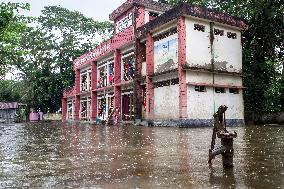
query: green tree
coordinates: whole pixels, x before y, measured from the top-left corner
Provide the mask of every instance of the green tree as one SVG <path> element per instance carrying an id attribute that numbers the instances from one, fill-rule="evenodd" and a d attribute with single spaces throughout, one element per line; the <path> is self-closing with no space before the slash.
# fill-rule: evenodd
<path id="1" fill-rule="evenodd" d="M 73 86 L 74 82 L 74 76 L 72 64 L 73 60 L 78 57 L 94 48 L 98 43 L 96 39 L 100 38 L 107 39 L 111 36 L 113 31 L 113 25 L 109 22 L 102 22 L 94 21 L 93 19 L 85 17 L 84 15 L 77 11 L 71 11 L 61 7 L 57 6 L 47 6 L 42 11 L 42 15 L 38 18 L 38 22 L 41 30 L 51 33 L 55 35 L 54 41 L 55 43 L 55 48 L 53 49 L 57 55 L 54 56 L 57 67 L 61 75 L 64 88 Z"/>
<path id="2" fill-rule="evenodd" d="M 11 80 L 0 80 L 0 102 L 21 102 L 22 100 L 22 92 L 23 86 L 21 82 L 19 82 Z"/>
<path id="3" fill-rule="evenodd" d="M 28 95 L 26 101 L 31 107 L 38 108 L 46 112 L 48 108 L 52 112 L 57 111 L 61 106 L 61 100 L 63 89 L 74 85 L 74 81 L 73 60 L 92 49 L 98 44 L 94 39 L 101 37 L 107 38 L 112 32 L 112 25 L 107 22 L 97 22 L 89 18 L 87 18 L 80 13 L 75 11 L 70 11 L 64 8 L 55 6 L 51 6 L 49 7 L 45 7 L 40 17 L 35 19 L 36 27 L 27 27 L 23 33 L 18 48 L 23 52 L 23 56 L 13 55 L 11 57 L 13 64 L 20 72 L 20 76 L 24 81 Z"/>
<path id="4" fill-rule="evenodd" d="M 29 4 L 15 3 L 3 3 L 3 1 L 0 5 L 0 78 L 4 78 L 7 70 L 7 66 L 11 64 L 10 60 L 10 56 L 16 54 L 20 56 L 22 52 L 17 48 L 20 40 L 20 33 L 25 29 L 26 25 L 26 20 L 23 16 L 19 15 L 18 11 L 22 9 L 29 9 Z"/>

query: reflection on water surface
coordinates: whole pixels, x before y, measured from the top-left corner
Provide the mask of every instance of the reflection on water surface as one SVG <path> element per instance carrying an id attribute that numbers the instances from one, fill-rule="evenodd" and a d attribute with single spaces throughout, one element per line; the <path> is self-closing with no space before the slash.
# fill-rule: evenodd
<path id="1" fill-rule="evenodd" d="M 221 156 L 213 160 L 213 166 L 209 167 L 207 163 L 212 131 L 212 128 L 190 128 L 192 129 L 122 126 L 118 127 L 114 126 L 106 127 L 82 124 L 42 123 L 43 124 L 13 125 L 0 125 L 0 157 L 1 161 L 0 174 L 0 187 L 35 188 L 81 188 L 85 187 L 114 189 L 119 188 L 248 188 L 284 188 L 284 127 L 246 127 L 230 128 L 237 131 L 239 137 L 234 141 L 235 155 L 234 161 L 235 168 L 227 170 L 222 169 Z"/>

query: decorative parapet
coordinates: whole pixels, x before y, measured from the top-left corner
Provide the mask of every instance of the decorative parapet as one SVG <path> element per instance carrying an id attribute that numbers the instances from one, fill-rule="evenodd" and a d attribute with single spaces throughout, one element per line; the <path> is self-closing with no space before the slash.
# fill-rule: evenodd
<path id="1" fill-rule="evenodd" d="M 131 26 L 123 32 L 120 33 L 116 35 L 110 39 L 102 43 L 94 49 L 87 53 L 76 59 L 73 64 L 74 68 L 74 70 L 78 69 L 83 66 L 97 59 L 102 56 L 106 55 L 106 54 L 111 52 L 117 48 L 124 45 L 129 43 L 132 42 L 133 38 L 133 27 Z"/>
<path id="2" fill-rule="evenodd" d="M 72 87 L 64 89 L 63 94 L 63 98 L 72 97 L 70 96 L 75 96 L 76 94 L 75 87 Z"/>

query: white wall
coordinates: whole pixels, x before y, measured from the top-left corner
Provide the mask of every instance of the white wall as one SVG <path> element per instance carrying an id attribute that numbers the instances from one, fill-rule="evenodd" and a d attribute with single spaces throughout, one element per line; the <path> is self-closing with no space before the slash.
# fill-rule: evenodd
<path id="1" fill-rule="evenodd" d="M 202 83 L 213 84 L 213 75 L 209 73 L 199 72 L 195 72 L 187 71 L 186 74 L 186 81 L 189 82 L 198 83 Z"/>
<path id="2" fill-rule="evenodd" d="M 195 91 L 195 86 L 188 85 L 187 94 L 187 101 L 188 119 L 212 119 L 213 113 L 217 110 L 220 105 L 225 105 L 229 107 L 226 113 L 228 119 L 243 119 L 244 114 L 243 97 L 242 91 L 243 90 L 239 89 L 239 94 L 233 94 L 229 93 L 229 88 L 225 88 L 226 93 L 216 93 L 213 87 L 206 87 L 206 92 L 201 92 Z M 198 83 L 213 84 L 213 74 L 211 73 L 195 72 L 187 71 L 186 76 L 187 82 Z M 238 86 L 242 86 L 242 78 L 237 76 L 224 75 L 220 75 L 214 74 L 214 84 L 225 85 Z"/>
<path id="3" fill-rule="evenodd" d="M 179 85 L 173 85 L 169 86 L 154 88 L 154 109 L 155 119 L 178 119 L 179 117 Z"/>
<path id="4" fill-rule="evenodd" d="M 211 68 L 211 60 L 210 39 L 210 26 L 209 22 L 205 22 L 196 20 L 191 20 L 193 19 L 186 18 L 185 22 L 186 26 L 186 58 L 187 62 L 190 66 L 197 67 L 202 67 Z M 200 24 L 205 26 L 205 32 L 194 30 L 194 24 Z"/>
<path id="5" fill-rule="evenodd" d="M 214 63 L 215 69 L 224 71 L 235 72 L 242 72 L 242 54 L 241 35 L 240 31 L 222 25 L 214 24 L 213 28 L 224 30 L 224 36 L 214 35 L 213 47 L 214 55 Z M 209 69 L 211 68 L 211 59 L 210 34 L 210 23 L 205 21 L 198 20 L 191 18 L 186 18 L 185 22 L 186 24 L 186 53 L 187 63 L 191 66 L 195 67 L 199 67 Z M 199 24 L 205 26 L 205 32 L 194 30 L 194 24 Z M 228 38 L 227 36 L 227 32 L 236 33 L 237 37 L 236 39 Z"/>
<path id="6" fill-rule="evenodd" d="M 229 119 L 244 119 L 244 115 L 243 96 L 242 91 L 243 90 L 239 89 L 239 94 L 235 94 L 229 93 L 229 89 L 227 88 L 225 89 L 227 93 L 215 93 L 215 91 L 212 87 L 206 87 L 206 92 L 201 92 L 195 91 L 195 86 L 188 86 L 187 95 L 187 106 L 188 118 L 191 119 L 211 119 L 213 118 L 213 114 L 217 111 L 220 105 L 224 105 L 228 106 L 228 110 L 226 112 L 226 118 Z"/>
<path id="7" fill-rule="evenodd" d="M 206 92 L 201 92 L 195 91 L 195 87 L 193 86 L 188 86 L 187 89 L 187 108 L 188 118 L 191 119 L 211 119 L 213 116 L 214 109 L 213 96 L 213 92 L 212 88 L 206 88 Z"/>
<path id="8" fill-rule="evenodd" d="M 215 89 L 212 87 L 206 87 L 206 92 L 201 92 L 195 91 L 195 86 L 188 86 L 187 91 L 187 111 L 189 119 L 212 119 L 214 113 L 220 105 L 225 105 L 229 107 L 226 113 L 228 119 L 243 119 L 244 115 L 243 98 L 242 90 L 239 88 L 239 94 L 230 94 L 228 88 L 226 88 L 226 93 L 215 93 Z M 210 69 L 211 67 L 211 59 L 210 34 L 210 23 L 206 21 L 203 21 L 192 18 L 186 18 L 185 22 L 186 24 L 186 57 L 188 66 Z M 225 26 L 215 24 L 213 27 L 224 31 L 224 36 L 214 35 L 214 40 L 213 44 L 215 67 L 215 69 L 232 72 L 241 72 L 242 66 L 242 59 L 241 36 L 240 32 Z M 213 73 L 195 72 L 186 71 L 186 82 L 196 83 L 213 84 Z M 222 75 L 214 74 L 214 84 L 237 86 L 242 86 L 242 78 L 238 76 Z M 194 30 L 194 24 L 199 24 L 205 26 L 205 32 Z M 227 37 L 227 32 L 237 33 L 237 38 L 233 39 Z"/>
<path id="9" fill-rule="evenodd" d="M 214 51 L 214 58 L 215 68 L 219 70 L 225 70 L 231 72 L 241 72 L 242 70 L 242 51 L 241 38 L 241 34 L 238 30 L 234 30 L 221 26 L 215 25 L 214 28 L 224 30 L 224 36 L 216 35 L 214 35 L 214 41 L 213 45 Z M 228 38 L 227 36 L 227 32 L 237 33 L 237 37 L 236 39 Z"/>
<path id="10" fill-rule="evenodd" d="M 186 80 L 188 84 L 188 82 L 195 83 L 200 83 L 213 84 L 213 74 L 211 73 L 197 72 L 191 71 L 187 71 L 186 74 Z M 216 74 L 215 74 L 214 75 L 214 84 L 222 85 L 241 86 L 242 86 L 242 77 L 238 76 Z"/>
<path id="11" fill-rule="evenodd" d="M 219 75 L 215 74 L 214 77 L 214 82 L 215 84 L 224 85 L 238 86 L 242 86 L 242 77 L 238 76 L 224 75 Z"/>
<path id="12" fill-rule="evenodd" d="M 226 119 L 244 119 L 244 113 L 243 98 L 243 94 L 241 89 L 239 89 L 239 94 L 235 94 L 229 93 L 229 89 L 227 87 L 226 89 L 226 93 L 214 93 L 215 105 L 216 112 L 220 105 L 225 105 L 229 108 L 228 109 L 226 112 Z"/>

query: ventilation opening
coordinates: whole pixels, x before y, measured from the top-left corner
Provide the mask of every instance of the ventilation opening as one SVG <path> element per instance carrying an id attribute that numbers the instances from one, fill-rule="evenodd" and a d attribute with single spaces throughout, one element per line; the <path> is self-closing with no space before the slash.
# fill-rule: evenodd
<path id="1" fill-rule="evenodd" d="M 229 38 L 236 39 L 237 38 L 237 34 L 236 33 L 228 32 L 227 33 L 227 37 Z"/>
<path id="2" fill-rule="evenodd" d="M 218 93 L 226 93 L 226 92 L 225 88 L 223 88 L 217 87 L 219 88 L 215 88 L 215 92 Z"/>
<path id="3" fill-rule="evenodd" d="M 150 21 L 154 19 L 159 16 L 159 13 L 153 12 L 149 12 L 149 19 Z"/>
<path id="4" fill-rule="evenodd" d="M 224 34 L 224 30 L 216 29 L 215 27 L 214 31 L 214 35 L 218 35 L 223 36 Z"/>
<path id="5" fill-rule="evenodd" d="M 229 93 L 236 94 L 240 93 L 239 92 L 239 89 L 235 88 L 229 88 Z"/>
<path id="6" fill-rule="evenodd" d="M 202 92 L 206 92 L 206 87 L 204 86 L 195 86 L 195 91 Z"/>
<path id="7" fill-rule="evenodd" d="M 194 30 L 205 32 L 205 26 L 203 25 L 198 24 L 194 24 Z"/>

